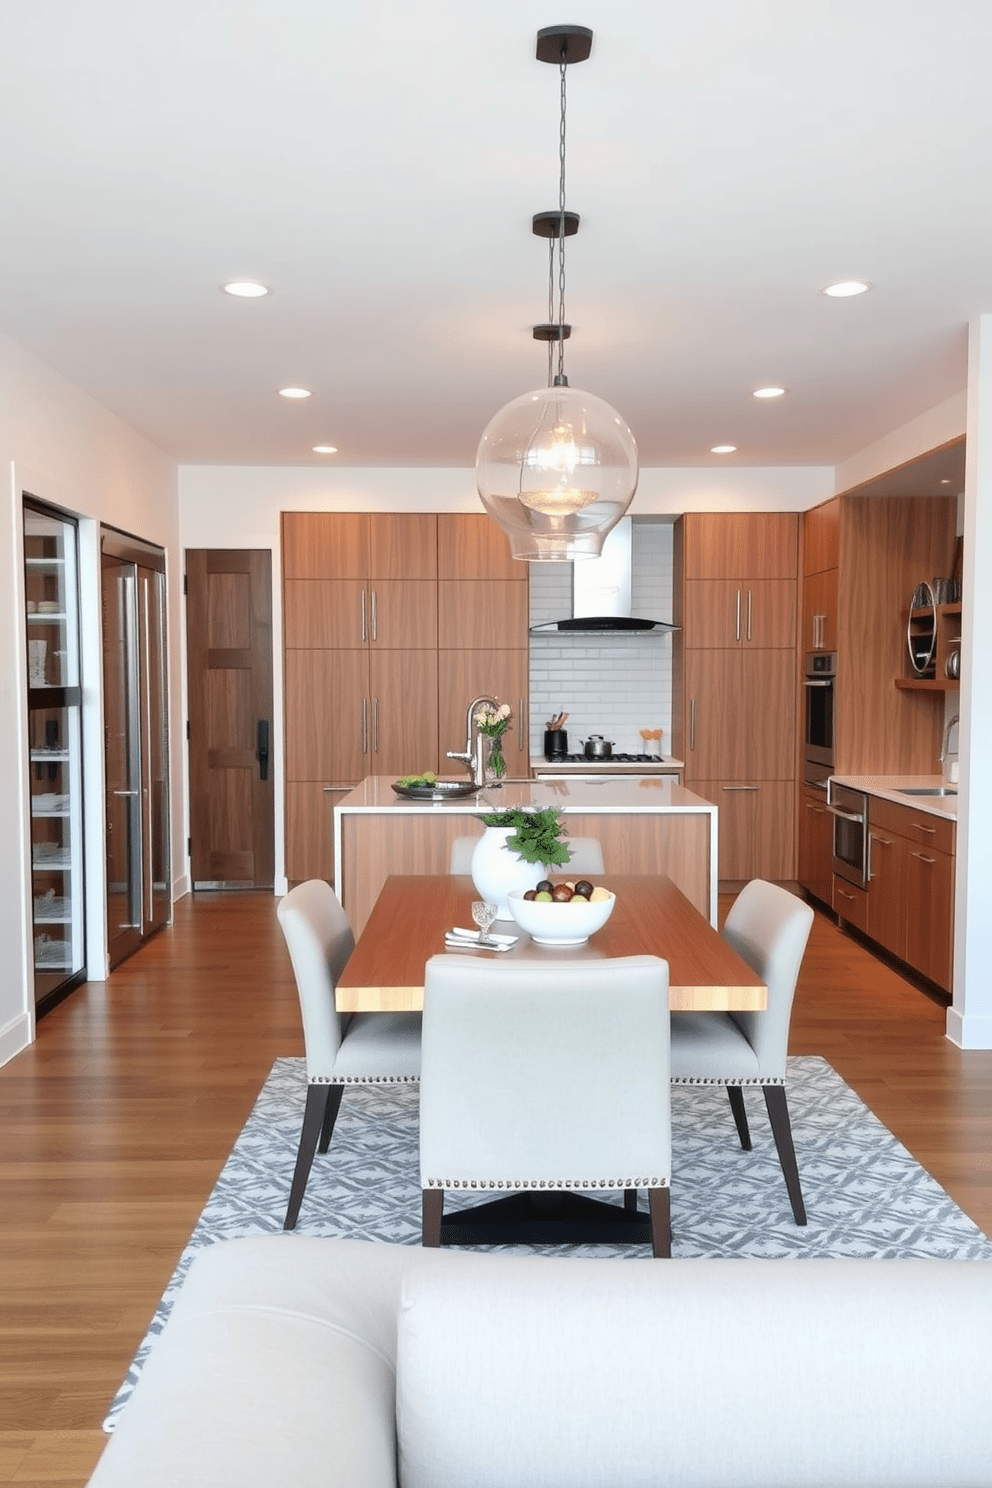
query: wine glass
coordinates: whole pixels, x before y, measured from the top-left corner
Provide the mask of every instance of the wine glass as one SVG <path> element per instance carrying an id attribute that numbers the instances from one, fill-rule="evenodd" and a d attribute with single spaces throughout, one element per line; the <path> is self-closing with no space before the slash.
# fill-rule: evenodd
<path id="1" fill-rule="evenodd" d="M 486 901 L 476 901 L 472 903 L 471 910 L 473 921 L 480 927 L 480 944 L 491 945 L 496 944 L 490 934 L 490 928 L 496 918 L 498 906 Z"/>

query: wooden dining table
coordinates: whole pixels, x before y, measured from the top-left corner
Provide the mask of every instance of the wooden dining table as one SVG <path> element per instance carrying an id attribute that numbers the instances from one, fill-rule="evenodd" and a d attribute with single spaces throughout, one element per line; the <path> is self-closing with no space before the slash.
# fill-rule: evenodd
<path id="1" fill-rule="evenodd" d="M 617 895 L 611 919 L 582 946 L 554 948 L 537 945 L 512 922 L 497 922 L 496 932 L 518 934 L 517 944 L 506 952 L 466 949 L 471 956 L 506 959 L 537 958 L 563 962 L 651 954 L 669 962 L 671 1009 L 711 1011 L 764 1010 L 768 988 L 669 879 L 661 874 L 606 877 L 603 884 Z M 473 928 L 470 905 L 478 895 L 469 876 L 429 875 L 397 875 L 388 877 L 335 989 L 338 1011 L 414 1011 L 422 1009 L 426 961 L 445 950 L 445 932 L 455 927 Z"/>

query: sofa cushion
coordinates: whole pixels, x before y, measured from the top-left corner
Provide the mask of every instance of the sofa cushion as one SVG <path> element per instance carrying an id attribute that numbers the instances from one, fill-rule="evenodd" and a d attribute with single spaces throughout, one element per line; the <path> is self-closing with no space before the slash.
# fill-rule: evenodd
<path id="1" fill-rule="evenodd" d="M 659 1488 L 827 1488 L 857 1484 L 861 1488 L 988 1488 L 992 1458 L 992 1355 L 987 1342 L 992 1316 L 992 1264 L 930 1261 L 595 1261 L 492 1257 L 483 1275 L 413 1267 L 404 1283 L 399 1328 L 397 1407 L 400 1477 L 403 1488 Z"/>

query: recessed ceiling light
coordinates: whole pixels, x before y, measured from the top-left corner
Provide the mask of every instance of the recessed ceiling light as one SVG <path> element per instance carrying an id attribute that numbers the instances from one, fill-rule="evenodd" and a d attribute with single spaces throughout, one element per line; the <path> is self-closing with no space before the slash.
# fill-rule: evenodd
<path id="1" fill-rule="evenodd" d="M 828 296 L 838 298 L 854 297 L 866 292 L 872 287 L 869 282 L 853 279 L 851 280 L 841 281 L 825 286 L 821 292 Z"/>
<path id="2" fill-rule="evenodd" d="M 779 386 L 767 386 L 753 390 L 753 397 L 761 399 L 774 399 L 783 396 L 787 390 Z"/>
<path id="3" fill-rule="evenodd" d="M 311 391 L 300 387 L 287 387 L 279 390 L 279 395 L 287 399 L 305 399 L 311 396 Z"/>
<path id="4" fill-rule="evenodd" d="M 724 444 L 712 447 L 710 452 L 716 454 L 727 454 L 736 452 L 737 447 L 731 444 Z"/>
<path id="5" fill-rule="evenodd" d="M 333 454 L 337 453 L 337 447 L 327 444 L 312 446 L 312 451 L 321 454 Z"/>
<path id="6" fill-rule="evenodd" d="M 243 280 L 229 282 L 223 285 L 224 292 L 232 296 L 246 298 L 257 298 L 266 296 L 270 292 L 267 286 L 257 281 Z"/>

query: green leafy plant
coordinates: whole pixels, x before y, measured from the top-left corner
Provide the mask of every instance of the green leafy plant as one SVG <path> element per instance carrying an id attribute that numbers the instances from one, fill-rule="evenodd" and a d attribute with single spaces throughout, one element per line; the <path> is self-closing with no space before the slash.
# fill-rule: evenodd
<path id="1" fill-rule="evenodd" d="M 507 849 L 516 852 L 528 863 L 564 865 L 570 861 L 571 850 L 564 835 L 564 827 L 557 811 L 553 808 L 528 811 L 519 807 L 482 814 L 480 818 L 487 826 L 512 828 L 516 831 L 506 842 Z"/>

